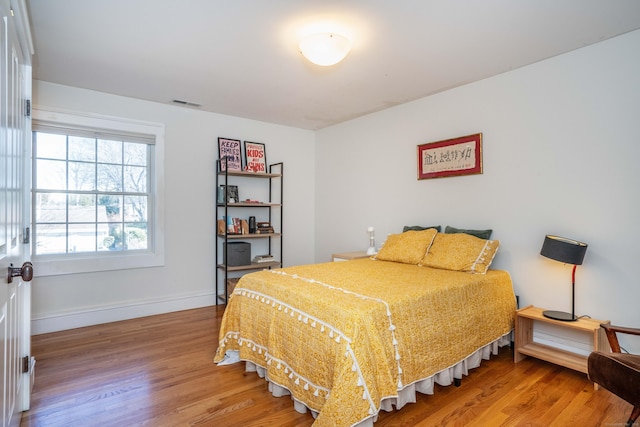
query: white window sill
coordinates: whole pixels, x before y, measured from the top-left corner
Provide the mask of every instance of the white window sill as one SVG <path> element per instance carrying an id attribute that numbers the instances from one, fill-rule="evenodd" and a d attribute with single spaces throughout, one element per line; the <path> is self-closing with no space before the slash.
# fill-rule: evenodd
<path id="1" fill-rule="evenodd" d="M 151 253 L 147 252 L 138 254 L 133 254 L 129 252 L 125 254 L 119 253 L 115 254 L 109 253 L 102 254 L 98 257 L 89 257 L 84 258 L 80 255 L 70 258 L 69 256 L 61 257 L 33 257 L 32 262 L 34 266 L 34 276 L 37 277 L 84 273 L 140 268 L 157 267 L 164 265 L 164 255 Z"/>

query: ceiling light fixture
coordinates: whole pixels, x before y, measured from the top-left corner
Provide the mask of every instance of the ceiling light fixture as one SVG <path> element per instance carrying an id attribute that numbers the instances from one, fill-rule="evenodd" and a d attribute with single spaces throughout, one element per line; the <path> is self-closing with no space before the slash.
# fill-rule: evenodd
<path id="1" fill-rule="evenodd" d="M 308 35 L 300 39 L 299 44 L 300 52 L 311 62 L 317 65 L 324 66 L 330 66 L 338 63 L 344 59 L 351 49 L 351 40 L 344 36 L 331 31 L 330 33 L 319 33 Z"/>

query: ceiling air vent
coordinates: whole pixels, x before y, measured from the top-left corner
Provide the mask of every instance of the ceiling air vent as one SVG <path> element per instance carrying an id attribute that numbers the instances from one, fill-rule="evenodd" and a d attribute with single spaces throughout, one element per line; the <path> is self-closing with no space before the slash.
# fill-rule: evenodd
<path id="1" fill-rule="evenodd" d="M 182 100 L 177 99 L 173 99 L 172 102 L 178 104 L 185 106 L 196 107 L 201 107 L 202 105 L 200 104 Z"/>

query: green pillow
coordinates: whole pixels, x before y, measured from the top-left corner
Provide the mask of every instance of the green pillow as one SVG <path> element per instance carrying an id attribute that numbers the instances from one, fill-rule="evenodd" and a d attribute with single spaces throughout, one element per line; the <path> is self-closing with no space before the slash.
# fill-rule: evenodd
<path id="1" fill-rule="evenodd" d="M 404 226 L 403 228 L 403 232 L 414 230 L 412 231 L 420 231 L 432 228 L 437 230 L 439 233 L 441 230 L 441 226 L 437 225 L 439 226 L 424 227 L 420 226 Z"/>
<path id="2" fill-rule="evenodd" d="M 462 233 L 471 235 L 486 240 L 490 239 L 492 233 L 492 229 L 481 230 L 465 229 L 460 229 L 446 225 L 445 230 L 445 234 L 451 234 Z"/>

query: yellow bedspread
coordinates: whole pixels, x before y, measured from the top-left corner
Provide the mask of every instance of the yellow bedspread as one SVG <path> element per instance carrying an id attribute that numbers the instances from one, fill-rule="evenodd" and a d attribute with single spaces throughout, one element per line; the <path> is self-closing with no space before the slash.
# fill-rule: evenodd
<path id="1" fill-rule="evenodd" d="M 485 276 L 368 259 L 355 260 L 260 271 L 243 276 L 234 290 L 223 317 L 215 362 L 222 360 L 227 350 L 239 350 L 240 358 L 265 368 L 269 380 L 290 390 L 293 397 L 319 413 L 314 426 L 350 426 L 378 413 L 382 399 L 396 395 L 399 389 L 430 376 L 459 362 L 483 346 L 506 334 L 512 329 L 515 310 L 515 299 L 509 273 L 491 269 Z"/>

